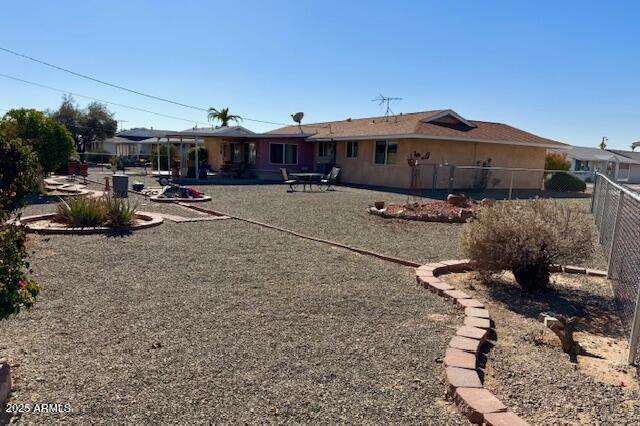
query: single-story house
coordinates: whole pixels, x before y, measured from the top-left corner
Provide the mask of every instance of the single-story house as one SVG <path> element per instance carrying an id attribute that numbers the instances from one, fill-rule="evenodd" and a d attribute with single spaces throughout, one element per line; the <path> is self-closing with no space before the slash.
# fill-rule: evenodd
<path id="1" fill-rule="evenodd" d="M 506 124 L 466 119 L 451 109 L 386 116 L 287 126 L 262 135 L 263 146 L 257 150 L 267 156 L 266 163 L 273 167 L 296 167 L 325 172 L 333 165 L 341 167 L 341 181 L 347 183 L 402 188 L 409 188 L 411 183 L 411 169 L 408 162 L 410 157 L 419 156 L 422 165 L 427 166 L 421 176 L 420 187 L 432 188 L 434 176 L 438 188 L 446 188 L 449 178 L 448 167 L 438 174 L 430 172 L 429 165 L 434 169 L 439 166 L 474 166 L 489 164 L 493 167 L 544 169 L 547 149 L 564 149 L 565 144 L 529 133 Z M 520 172 L 513 175 L 513 188 L 540 189 L 544 172 Z M 460 170 L 456 172 L 455 188 L 472 188 L 475 170 Z M 492 188 L 507 188 L 511 183 L 506 174 L 500 179 L 495 179 Z"/>
<path id="2" fill-rule="evenodd" d="M 630 151 L 606 150 L 590 147 L 570 146 L 568 149 L 561 151 L 567 155 L 567 159 L 570 163 L 570 170 L 578 172 L 593 172 L 598 171 L 617 181 L 632 183 L 640 183 L 640 160 L 631 158 L 629 154 L 637 154 Z M 583 178 L 587 179 L 592 175 L 589 173 L 581 173 Z"/>

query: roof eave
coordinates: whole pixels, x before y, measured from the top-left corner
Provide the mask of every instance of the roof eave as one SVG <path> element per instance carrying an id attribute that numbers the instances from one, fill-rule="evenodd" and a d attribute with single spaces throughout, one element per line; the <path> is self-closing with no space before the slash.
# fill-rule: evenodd
<path id="1" fill-rule="evenodd" d="M 388 135 L 375 135 L 353 136 L 340 136 L 334 137 L 326 136 L 310 137 L 311 140 L 322 141 L 348 141 L 381 139 L 417 139 L 440 140 L 467 142 L 487 143 L 496 144 L 524 146 L 552 149 L 570 149 L 569 145 L 558 142 L 555 144 L 547 144 L 523 141 L 495 140 L 476 138 L 469 138 L 445 136 L 440 136 L 420 134 L 392 134 Z"/>

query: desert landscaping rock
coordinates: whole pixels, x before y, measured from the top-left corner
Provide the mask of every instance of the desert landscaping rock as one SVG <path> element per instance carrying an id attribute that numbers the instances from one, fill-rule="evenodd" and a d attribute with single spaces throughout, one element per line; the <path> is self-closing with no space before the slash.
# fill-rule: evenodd
<path id="1" fill-rule="evenodd" d="M 465 308 L 464 312 L 466 316 L 472 317 L 489 319 L 490 317 L 489 312 L 487 309 L 475 308 Z"/>
<path id="2" fill-rule="evenodd" d="M 449 395 L 454 395 L 456 388 L 464 387 L 469 388 L 483 388 L 476 370 L 453 367 L 445 367 L 445 377 L 448 388 Z"/>
<path id="3" fill-rule="evenodd" d="M 480 340 L 476 339 L 469 338 L 456 335 L 450 340 L 449 347 L 467 351 L 472 353 L 477 354 L 482 343 Z"/>
<path id="4" fill-rule="evenodd" d="M 507 407 L 501 402 L 489 391 L 485 389 L 471 388 L 457 388 L 454 398 L 459 409 L 471 422 L 479 424 L 483 422 L 485 415 L 492 413 L 502 412 L 506 412 Z"/>
<path id="5" fill-rule="evenodd" d="M 453 287 L 445 283 L 438 280 L 431 280 L 428 282 L 428 286 L 429 290 L 441 296 L 445 294 L 443 292 L 453 290 Z"/>
<path id="6" fill-rule="evenodd" d="M 484 308 L 484 304 L 478 300 L 477 299 L 467 298 L 457 298 L 455 302 L 460 307 L 464 309 L 465 308 Z"/>
<path id="7" fill-rule="evenodd" d="M 466 316 L 464 320 L 464 325 L 474 327 L 487 329 L 491 328 L 491 322 L 489 319 Z"/>
<path id="8" fill-rule="evenodd" d="M 451 367 L 464 368 L 468 369 L 475 370 L 477 361 L 475 355 L 469 352 L 454 348 L 451 347 L 446 350 L 445 357 L 443 362 L 446 367 Z"/>
<path id="9" fill-rule="evenodd" d="M 484 342 L 488 334 L 488 330 L 486 329 L 478 328 L 470 326 L 463 326 L 458 328 L 456 332 L 457 336 L 480 340 L 481 344 Z"/>
<path id="10" fill-rule="evenodd" d="M 471 296 L 464 292 L 459 290 L 453 289 L 455 290 L 449 290 L 442 292 L 445 297 L 453 299 L 455 303 L 456 298 L 457 299 L 469 299 L 472 297 Z"/>

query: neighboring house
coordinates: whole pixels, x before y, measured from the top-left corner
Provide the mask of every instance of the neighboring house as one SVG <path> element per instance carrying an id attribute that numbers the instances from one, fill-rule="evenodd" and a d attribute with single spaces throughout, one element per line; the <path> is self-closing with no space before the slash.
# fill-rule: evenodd
<path id="1" fill-rule="evenodd" d="M 636 154 L 629 151 L 603 150 L 598 148 L 586 147 L 572 146 L 567 150 L 562 150 L 566 155 L 569 162 L 571 171 L 588 172 L 593 172 L 598 171 L 608 176 L 617 181 L 622 181 L 632 183 L 640 182 L 640 161 L 621 153 Z M 585 180 L 592 176 L 588 173 L 580 173 Z"/>
<path id="2" fill-rule="evenodd" d="M 97 153 L 105 152 L 117 156 L 150 156 L 152 148 L 157 142 L 157 137 L 162 137 L 171 132 L 167 130 L 156 130 L 152 128 L 135 128 L 116 133 L 114 137 L 105 139 L 104 141 L 97 142 L 90 147 L 89 151 Z"/>
<path id="3" fill-rule="evenodd" d="M 626 181 L 628 183 L 640 183 L 640 152 L 629 151 L 625 150 L 617 150 L 611 149 L 607 151 L 609 151 L 620 156 L 622 156 L 634 161 L 636 163 L 629 163 L 629 167 L 623 166 L 623 163 L 620 163 L 619 176 L 620 180 Z"/>
<path id="4" fill-rule="evenodd" d="M 439 166 L 475 166 L 489 161 L 492 167 L 543 169 L 547 149 L 562 149 L 569 146 L 504 124 L 466 119 L 451 109 L 403 114 L 395 116 L 354 119 L 321 123 L 289 126 L 266 133 L 274 139 L 269 140 L 269 155 L 273 153 L 273 145 L 281 142 L 285 135 L 299 138 L 298 146 L 304 145 L 305 151 L 309 149 L 305 143 L 311 145 L 312 153 L 304 162 L 300 161 L 295 165 L 326 172 L 332 164 L 341 168 L 341 180 L 346 183 L 402 188 L 410 187 L 411 175 L 408 159 L 416 153 L 422 157 L 421 164 L 428 166 L 422 174 L 420 183 L 421 187 L 432 187 L 432 178 L 436 176 L 438 188 L 446 188 L 449 177 L 448 167 L 443 167 L 438 175 L 430 172 Z M 543 172 L 521 172 L 514 175 L 513 187 L 538 189 L 542 186 Z M 472 171 L 458 170 L 455 181 L 455 188 L 472 188 L 474 179 Z M 510 183 L 508 177 L 494 181 L 493 188 L 507 188 Z"/>

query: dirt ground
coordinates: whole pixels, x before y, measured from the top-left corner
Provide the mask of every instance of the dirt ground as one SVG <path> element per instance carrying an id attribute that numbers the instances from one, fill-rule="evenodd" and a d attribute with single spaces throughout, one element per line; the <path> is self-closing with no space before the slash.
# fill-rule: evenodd
<path id="1" fill-rule="evenodd" d="M 446 275 L 445 280 L 484 302 L 490 311 L 495 324 L 495 333 L 489 338 L 489 347 L 481 361 L 485 383 L 507 406 L 533 424 L 637 424 L 640 414 L 639 391 L 635 368 L 626 365 L 627 334 L 614 310 L 614 302 L 607 279 L 582 275 L 552 274 L 552 286 L 548 291 L 537 293 L 523 293 L 510 273 L 505 273 L 488 283 L 483 282 L 473 273 Z M 559 338 L 536 319 L 541 312 L 549 312 L 582 318 L 574 336 L 584 351 L 574 362 L 561 350 Z"/>

